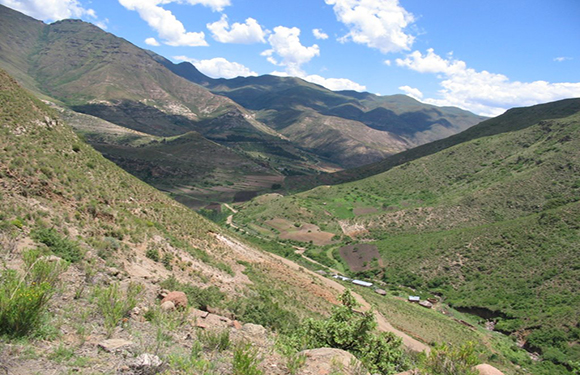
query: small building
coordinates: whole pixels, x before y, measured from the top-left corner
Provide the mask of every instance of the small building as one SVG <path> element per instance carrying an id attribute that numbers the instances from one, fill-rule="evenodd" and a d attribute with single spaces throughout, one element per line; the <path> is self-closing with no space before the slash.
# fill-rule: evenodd
<path id="1" fill-rule="evenodd" d="M 353 284 L 365 287 L 370 287 L 374 284 L 372 283 L 360 280 L 352 280 L 352 282 Z"/>
<path id="2" fill-rule="evenodd" d="M 382 296 L 386 296 L 387 294 L 387 292 L 385 290 L 381 289 L 375 289 L 374 292 Z"/>
<path id="3" fill-rule="evenodd" d="M 417 303 L 420 302 L 420 297 L 418 296 L 409 296 L 408 299 L 409 302 L 413 302 Z"/>
<path id="4" fill-rule="evenodd" d="M 342 281 L 351 281 L 351 279 L 347 277 L 340 275 L 333 275 L 333 278 L 338 279 Z"/>
<path id="5" fill-rule="evenodd" d="M 430 302 L 426 300 L 424 301 L 420 301 L 419 304 L 420 305 L 423 307 L 431 309 L 433 306 L 434 305 Z"/>

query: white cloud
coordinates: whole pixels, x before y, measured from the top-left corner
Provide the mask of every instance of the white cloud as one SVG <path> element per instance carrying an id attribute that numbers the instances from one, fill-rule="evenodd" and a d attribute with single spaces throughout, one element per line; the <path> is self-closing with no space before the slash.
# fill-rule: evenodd
<path id="1" fill-rule="evenodd" d="M 385 65 L 390 66 L 391 66 L 392 63 L 391 60 L 385 60 L 384 63 Z"/>
<path id="2" fill-rule="evenodd" d="M 77 0 L 0 0 L 0 3 L 14 9 L 26 14 L 34 18 L 43 20 L 44 21 L 53 21 L 70 18 L 82 18 L 87 16 L 96 20 L 96 12 L 92 9 L 83 7 L 81 3 Z"/>
<path id="3" fill-rule="evenodd" d="M 220 20 L 216 22 L 207 24 L 207 28 L 211 31 L 215 40 L 222 43 L 236 43 L 240 44 L 265 43 L 265 32 L 256 20 L 252 18 L 247 18 L 244 24 L 239 23 L 235 23 L 230 26 L 228 22 L 227 15 L 223 14 Z"/>
<path id="4" fill-rule="evenodd" d="M 328 89 L 335 91 L 345 90 L 364 91 L 366 90 L 366 86 L 357 83 L 351 80 L 344 78 L 325 78 L 318 75 L 309 75 L 302 77 L 305 80 L 325 87 Z"/>
<path id="5" fill-rule="evenodd" d="M 356 43 L 380 50 L 383 53 L 397 52 L 410 49 L 414 41 L 414 37 L 406 33 L 404 29 L 415 21 L 413 15 L 399 5 L 399 0 L 325 0 L 326 4 L 332 5 L 338 20 L 349 27 L 349 32 L 338 40 L 344 42 L 351 40 Z"/>
<path id="6" fill-rule="evenodd" d="M 314 57 L 320 54 L 319 46 L 315 44 L 309 47 L 303 46 L 299 40 L 300 31 L 297 27 L 289 28 L 282 26 L 274 27 L 274 32 L 269 36 L 268 41 L 272 48 L 263 52 L 261 56 L 266 56 L 268 61 L 276 65 L 285 67 L 286 72 L 294 76 L 304 75 L 301 69 L 301 65 L 308 62 Z M 274 56 L 275 55 L 280 58 L 280 61 Z"/>
<path id="7" fill-rule="evenodd" d="M 318 39 L 324 40 L 329 38 L 328 34 L 324 33 L 322 30 L 318 29 L 313 29 L 312 31 L 315 38 Z"/>
<path id="8" fill-rule="evenodd" d="M 160 44 L 155 38 L 151 37 L 144 40 L 147 45 L 154 46 L 160 46 Z"/>
<path id="9" fill-rule="evenodd" d="M 561 62 L 569 60 L 573 60 L 572 59 L 571 57 L 557 57 L 553 59 L 553 60 L 557 62 Z"/>
<path id="10" fill-rule="evenodd" d="M 171 46 L 207 46 L 205 39 L 205 34 L 202 32 L 187 32 L 183 24 L 174 16 L 172 12 L 161 7 L 161 5 L 176 2 L 180 4 L 184 4 L 195 5 L 199 4 L 210 8 L 215 11 L 221 11 L 226 6 L 230 5 L 230 0 L 119 0 L 120 4 L 129 10 L 137 11 L 140 17 L 148 23 L 150 27 L 157 31 L 160 38 L 163 39 L 164 43 Z"/>
<path id="11" fill-rule="evenodd" d="M 410 87 L 406 85 L 404 86 L 399 87 L 399 89 L 406 93 L 409 96 L 415 99 L 420 100 L 422 99 L 423 95 L 423 94 L 419 89 Z"/>
<path id="12" fill-rule="evenodd" d="M 501 114 L 507 109 L 518 106 L 526 106 L 573 97 L 580 97 L 580 82 L 572 83 L 551 83 L 544 81 L 525 82 L 511 81 L 505 75 L 476 70 L 467 67 L 466 63 L 460 60 L 454 60 L 451 54 L 445 59 L 434 53 L 433 49 L 429 49 L 425 55 L 418 51 L 414 51 L 404 59 L 396 59 L 396 65 L 423 73 L 435 73 L 441 80 L 440 84 L 442 88 L 439 92 L 441 98 L 429 98 L 422 101 L 439 106 L 455 106 L 469 110 L 482 115 L 495 116 Z"/>
<path id="13" fill-rule="evenodd" d="M 258 74 L 241 64 L 235 62 L 231 62 L 221 57 L 205 60 L 198 60 L 189 58 L 185 56 L 174 56 L 174 59 L 180 61 L 190 61 L 199 71 L 208 76 L 214 78 L 234 78 L 240 76 L 257 76 Z"/>
<path id="14" fill-rule="evenodd" d="M 294 76 L 323 86 L 331 90 L 349 90 L 364 91 L 366 87 L 348 79 L 344 78 L 327 78 L 317 75 L 309 75 L 303 70 L 301 66 L 320 54 L 320 50 L 317 44 L 307 47 L 302 45 L 299 38 L 300 33 L 300 29 L 296 28 L 287 28 L 279 25 L 269 37 L 268 40 L 272 48 L 261 53 L 261 55 L 267 57 L 267 60 L 273 64 L 285 68 L 284 72 L 275 71 L 271 73 L 272 75 L 285 76 Z"/>

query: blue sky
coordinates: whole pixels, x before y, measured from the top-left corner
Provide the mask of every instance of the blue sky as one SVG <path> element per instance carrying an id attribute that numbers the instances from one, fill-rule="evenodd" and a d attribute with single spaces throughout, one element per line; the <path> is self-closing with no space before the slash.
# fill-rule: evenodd
<path id="1" fill-rule="evenodd" d="M 82 18 L 141 47 L 149 49 L 174 61 L 190 61 L 208 76 L 231 78 L 240 75 L 276 74 L 297 76 L 335 90 L 352 89 L 387 95 L 404 93 L 431 104 L 456 106 L 484 115 L 497 115 L 509 108 L 580 96 L 580 0 L 297 0 L 293 1 L 271 0 L 0 0 L 4 4 L 47 22 L 65 18 Z"/>

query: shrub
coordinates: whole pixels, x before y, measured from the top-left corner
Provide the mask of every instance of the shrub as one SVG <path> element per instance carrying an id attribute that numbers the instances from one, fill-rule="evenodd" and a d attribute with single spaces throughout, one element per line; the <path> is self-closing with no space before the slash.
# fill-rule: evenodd
<path id="1" fill-rule="evenodd" d="M 372 312 L 368 312 L 361 314 L 355 313 L 353 309 L 358 305 L 348 289 L 347 289 L 340 297 L 342 305 L 335 307 L 332 316 L 325 320 L 308 319 L 291 335 L 287 339 L 286 345 L 298 350 L 325 347 L 337 348 L 350 352 L 360 360 L 371 373 L 392 374 L 404 371 L 407 365 L 401 345 L 401 339 L 389 332 L 384 332 L 379 334 L 375 332 L 377 325 Z"/>
<path id="2" fill-rule="evenodd" d="M 154 248 L 148 248 L 146 251 L 146 257 L 153 260 L 153 261 L 158 262 L 160 259 L 160 254 L 158 249 Z"/>
<path id="3" fill-rule="evenodd" d="M 5 334 L 15 337 L 24 336 L 36 330 L 41 322 L 42 316 L 46 309 L 47 304 L 54 291 L 54 287 L 58 280 L 58 275 L 64 271 L 65 267 L 57 262 L 49 262 L 43 259 L 37 251 L 28 251 L 23 256 L 26 268 L 24 275 L 19 275 L 15 270 L 7 269 L 0 271 L 0 334 Z"/>
<path id="4" fill-rule="evenodd" d="M 71 263 L 75 263 L 81 260 L 84 257 L 78 244 L 61 235 L 53 228 L 43 228 L 32 231 L 31 236 L 36 241 L 45 244 L 54 254 Z"/>
<path id="5" fill-rule="evenodd" d="M 219 331 L 207 330 L 198 330 L 197 333 L 198 340 L 202 343 L 205 348 L 211 351 L 216 351 L 220 352 L 229 349 L 231 343 L 230 340 L 229 331 L 227 330 Z"/>
<path id="6" fill-rule="evenodd" d="M 478 362 L 473 343 L 468 343 L 459 347 L 455 347 L 444 345 L 437 346 L 423 359 L 420 371 L 420 375 L 476 375 L 480 373 L 473 368 Z"/>
<path id="7" fill-rule="evenodd" d="M 250 343 L 239 343 L 234 349 L 232 366 L 233 368 L 233 375 L 261 375 L 264 373 L 256 367 L 260 362 L 257 349 L 253 348 Z"/>
<path id="8" fill-rule="evenodd" d="M 140 284 L 130 283 L 124 296 L 119 289 L 119 284 L 116 283 L 106 288 L 98 288 L 95 290 L 95 294 L 97 302 L 97 306 L 104 318 L 104 322 L 105 328 L 109 337 L 111 336 L 115 328 L 121 321 L 137 304 L 137 299 L 143 288 Z"/>

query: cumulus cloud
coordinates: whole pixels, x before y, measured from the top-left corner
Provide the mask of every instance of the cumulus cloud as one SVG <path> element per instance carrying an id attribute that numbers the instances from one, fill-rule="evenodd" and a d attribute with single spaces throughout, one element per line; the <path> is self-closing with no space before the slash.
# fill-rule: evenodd
<path id="1" fill-rule="evenodd" d="M 227 15 L 223 14 L 220 20 L 216 22 L 207 24 L 207 28 L 211 31 L 215 40 L 222 43 L 235 43 L 240 44 L 265 43 L 265 32 L 256 20 L 252 18 L 247 18 L 244 24 L 236 23 L 229 25 Z"/>
<path id="2" fill-rule="evenodd" d="M 331 90 L 349 90 L 364 91 L 366 87 L 348 79 L 342 78 L 327 78 L 317 75 L 309 75 L 302 69 L 302 65 L 308 62 L 313 58 L 320 55 L 320 48 L 315 44 L 309 47 L 302 45 L 299 38 L 300 31 L 297 27 L 289 28 L 278 25 L 267 39 L 272 48 L 261 53 L 266 57 L 268 61 L 275 65 L 285 68 L 285 72 L 275 71 L 270 74 L 281 76 L 292 76 L 301 78 L 307 81 L 321 85 Z"/>
<path id="3" fill-rule="evenodd" d="M 404 92 L 409 96 L 418 100 L 421 100 L 423 96 L 423 94 L 419 89 L 410 87 L 406 85 L 404 86 L 399 87 L 400 90 Z"/>
<path id="4" fill-rule="evenodd" d="M 553 59 L 555 60 L 553 61 L 560 62 L 566 61 L 568 60 L 572 60 L 572 58 L 570 57 L 557 57 Z"/>
<path id="5" fill-rule="evenodd" d="M 455 106 L 469 110 L 482 115 L 497 116 L 512 107 L 521 106 L 526 106 L 573 97 L 580 97 L 580 82 L 572 83 L 552 83 L 544 81 L 525 82 L 511 81 L 505 75 L 470 69 L 464 61 L 454 59 L 451 53 L 446 59 L 438 55 L 432 49 L 428 49 L 426 55 L 416 50 L 402 59 L 396 59 L 396 65 L 422 73 L 436 73 L 441 80 L 440 84 L 442 88 L 439 92 L 440 98 L 429 98 L 422 101 L 439 106 Z"/>
<path id="6" fill-rule="evenodd" d="M 43 20 L 44 21 L 53 21 L 70 18 L 82 18 L 87 17 L 96 19 L 96 14 L 94 10 L 89 8 L 85 8 L 78 0 L 0 0 L 0 3 L 14 9 L 26 14 L 34 18 Z"/>
<path id="7" fill-rule="evenodd" d="M 318 29 L 313 29 L 312 31 L 315 38 L 318 39 L 324 40 L 329 38 L 328 34 L 324 33 L 322 30 Z"/>
<path id="8" fill-rule="evenodd" d="M 207 46 L 205 39 L 205 34 L 202 32 L 187 32 L 183 24 L 175 17 L 171 11 L 165 9 L 160 5 L 176 2 L 180 4 L 196 5 L 199 4 L 210 8 L 215 11 L 222 11 L 224 7 L 230 5 L 230 0 L 119 0 L 118 2 L 128 10 L 137 11 L 140 17 L 148 23 L 150 27 L 157 31 L 160 38 L 163 39 L 164 43 L 171 46 Z"/>
<path id="9" fill-rule="evenodd" d="M 302 45 L 299 38 L 300 33 L 300 29 L 295 27 L 289 28 L 282 26 L 274 27 L 274 32 L 269 36 L 268 41 L 272 48 L 263 52 L 261 56 L 266 56 L 269 62 L 276 65 L 284 67 L 287 73 L 298 76 L 302 74 L 301 65 L 308 62 L 314 57 L 320 54 L 319 46 L 315 44 L 309 47 Z"/>
<path id="10" fill-rule="evenodd" d="M 366 86 L 357 83 L 351 80 L 344 78 L 325 78 L 318 75 L 305 75 L 307 76 L 301 77 L 307 81 L 326 87 L 328 89 L 335 91 L 345 90 L 364 91 L 366 90 Z"/>
<path id="11" fill-rule="evenodd" d="M 325 0 L 326 4 L 333 6 L 337 19 L 349 28 L 349 32 L 338 40 L 342 42 L 352 41 L 356 43 L 365 45 L 371 48 L 377 49 L 383 53 L 397 52 L 410 49 L 414 41 L 414 37 L 405 32 L 405 28 L 414 22 L 414 16 L 399 5 L 399 0 Z"/>
<path id="12" fill-rule="evenodd" d="M 144 40 L 147 45 L 154 46 L 160 46 L 160 44 L 155 38 L 151 37 Z"/>
<path id="13" fill-rule="evenodd" d="M 258 74 L 245 66 L 236 62 L 232 62 L 220 57 L 204 60 L 198 60 L 189 58 L 185 56 L 175 56 L 174 59 L 180 61 L 187 61 L 192 63 L 199 71 L 208 76 L 214 78 L 226 78 L 231 79 L 240 76 L 257 76 Z"/>

